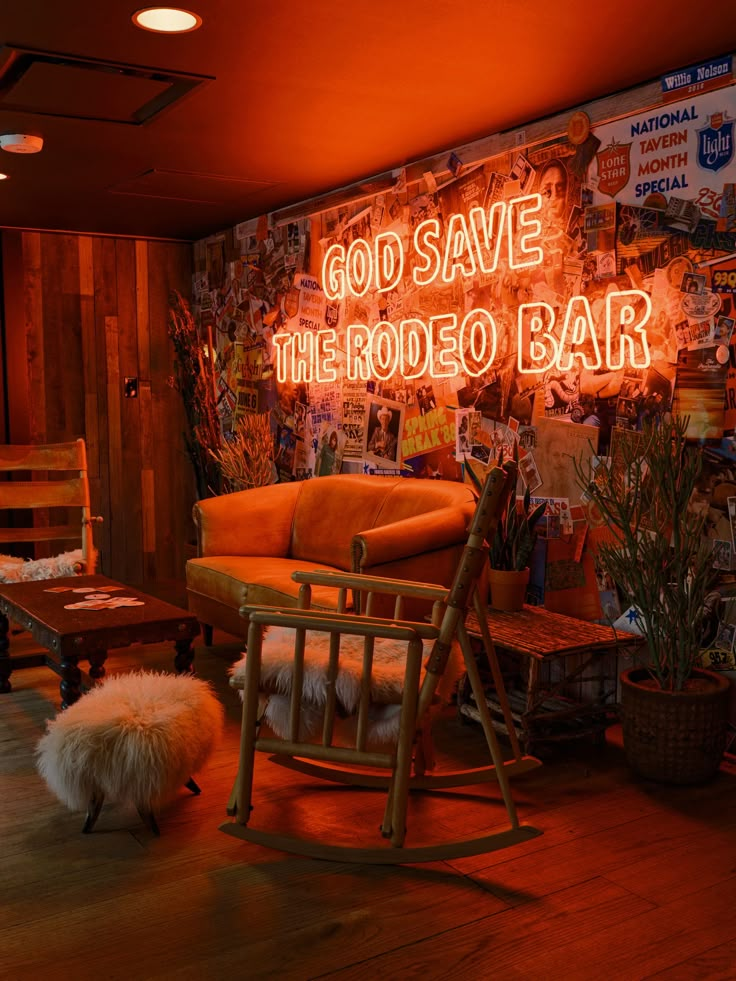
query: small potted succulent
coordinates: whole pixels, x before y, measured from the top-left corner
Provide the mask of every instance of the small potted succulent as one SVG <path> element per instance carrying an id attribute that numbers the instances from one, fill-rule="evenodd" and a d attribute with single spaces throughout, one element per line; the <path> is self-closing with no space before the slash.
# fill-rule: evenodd
<path id="1" fill-rule="evenodd" d="M 537 526 L 547 506 L 544 501 L 532 507 L 530 490 L 527 486 L 522 496 L 512 495 L 507 506 L 498 523 L 493 539 L 490 544 L 489 563 L 490 601 L 494 608 L 509 611 L 518 611 L 523 607 L 530 576 L 529 562 L 538 536 Z M 477 491 L 483 485 L 480 476 L 472 464 L 465 469 L 471 484 Z M 515 443 L 513 456 L 514 462 L 518 463 L 518 448 Z M 498 466 L 503 463 L 502 456 L 498 461 Z"/>

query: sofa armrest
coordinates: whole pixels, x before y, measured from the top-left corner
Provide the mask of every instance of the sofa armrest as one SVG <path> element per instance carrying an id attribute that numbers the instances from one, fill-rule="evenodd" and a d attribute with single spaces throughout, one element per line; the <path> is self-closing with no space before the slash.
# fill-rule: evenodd
<path id="1" fill-rule="evenodd" d="M 287 557 L 290 551 L 291 535 L 295 507 L 300 488 L 299 481 L 246 490 L 200 500 L 193 507 L 193 517 L 197 532 L 198 556 L 223 555 L 237 555 Z"/>
<path id="2" fill-rule="evenodd" d="M 448 507 L 430 511 L 365 531 L 354 536 L 352 543 L 353 569 L 357 572 L 365 572 L 373 567 L 450 546 L 465 543 L 472 514 L 472 505 L 467 508 Z"/>

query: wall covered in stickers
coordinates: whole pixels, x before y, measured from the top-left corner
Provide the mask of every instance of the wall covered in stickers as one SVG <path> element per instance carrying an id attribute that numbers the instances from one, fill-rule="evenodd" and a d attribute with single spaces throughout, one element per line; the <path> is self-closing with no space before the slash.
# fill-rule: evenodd
<path id="1" fill-rule="evenodd" d="M 393 181 L 377 194 L 338 199 L 252 220 L 196 244 L 193 307 L 204 346 L 209 347 L 223 435 L 235 431 L 244 413 L 270 412 L 274 446 L 274 481 L 307 479 L 337 472 L 398 473 L 411 478 L 462 479 L 462 462 L 469 456 L 486 463 L 518 446 L 521 474 L 534 497 L 547 499 L 547 574 L 539 581 L 540 597 L 573 584 L 549 576 L 552 553 L 562 544 L 596 532 L 576 482 L 571 457 L 616 456 L 616 446 L 668 408 L 690 417 L 689 436 L 705 446 L 704 505 L 713 511 L 711 535 L 730 546 L 713 551 L 726 572 L 736 566 L 727 499 L 736 495 L 731 463 L 736 411 L 733 330 L 736 319 L 736 166 L 733 131 L 736 100 L 730 57 L 674 73 L 643 89 L 581 108 L 542 126 L 483 140 L 394 172 Z M 590 614 L 607 613 L 605 583 L 598 582 Z"/>

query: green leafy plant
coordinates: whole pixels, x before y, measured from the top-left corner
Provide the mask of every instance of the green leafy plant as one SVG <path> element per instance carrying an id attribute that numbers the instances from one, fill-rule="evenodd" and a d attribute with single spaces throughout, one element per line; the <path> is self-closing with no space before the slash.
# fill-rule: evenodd
<path id="1" fill-rule="evenodd" d="M 627 603 L 635 609 L 638 627 L 646 641 L 636 656 L 662 690 L 683 691 L 698 660 L 706 612 L 705 598 L 712 588 L 715 576 L 709 544 L 703 535 L 705 512 L 696 513 L 688 507 L 703 464 L 699 450 L 686 442 L 687 417 L 666 417 L 646 424 L 642 433 L 624 441 L 609 466 L 582 465 L 582 460 L 574 460 L 577 479 L 583 491 L 583 502 L 598 509 L 612 531 L 612 541 L 601 545 L 597 556 L 602 567 L 614 579 Z"/>
<path id="2" fill-rule="evenodd" d="M 490 547 L 489 560 L 491 569 L 511 571 L 522 571 L 528 566 L 538 535 L 536 527 L 546 508 L 546 502 L 542 502 L 532 508 L 530 492 L 528 486 L 520 498 L 514 491 L 498 523 Z M 465 469 L 470 484 L 478 494 L 483 484 L 481 474 L 468 457 Z M 515 443 L 513 457 L 514 462 L 518 464 L 518 447 Z M 503 452 L 498 461 L 499 467 L 503 462 Z M 519 478 L 517 470 L 517 488 Z M 483 477 L 486 469 L 482 468 Z"/>

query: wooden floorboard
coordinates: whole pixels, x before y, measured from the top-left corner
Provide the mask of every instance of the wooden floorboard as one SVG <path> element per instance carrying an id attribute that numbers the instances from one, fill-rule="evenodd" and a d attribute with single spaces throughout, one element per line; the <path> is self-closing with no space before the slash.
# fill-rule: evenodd
<path id="1" fill-rule="evenodd" d="M 665 788 L 637 779 L 627 767 L 616 726 L 602 748 L 581 741 L 554 747 L 540 768 L 512 781 L 520 819 L 543 830 L 542 837 L 487 855 L 423 866 L 364 867 L 289 856 L 231 838 L 218 830 L 237 767 L 240 704 L 227 682 L 227 668 L 239 657 L 239 640 L 216 632 L 214 648 L 197 645 L 195 663 L 199 676 L 211 680 L 226 709 L 226 737 L 197 779 L 203 794 L 194 797 L 184 788 L 160 813 L 161 838 L 154 838 L 130 807 L 106 804 L 92 835 L 81 835 L 83 815 L 70 812 L 50 794 L 35 769 L 34 748 L 59 704 L 59 678 L 47 667 L 28 668 L 13 675 L 14 692 L 0 697 L 0 828 L 2 832 L 1 908 L 4 925 L 0 976 L 19 981 L 43 979 L 146 981 L 247 978 L 402 978 L 645 979 L 724 979 L 736 976 L 736 765 L 725 762 L 713 783 L 697 788 Z M 321 786 L 258 757 L 253 825 L 295 830 L 307 825 L 348 841 L 377 835 L 383 804 L 381 793 Z M 477 787 L 468 792 L 417 794 L 411 800 L 407 844 L 420 844 L 434 836 L 474 834 L 506 825 L 506 817 L 496 787 Z M 484 749 L 479 729 L 448 714 L 437 736 L 441 755 L 473 766 L 482 761 Z M 109 673 L 138 667 L 170 671 L 173 655 L 168 645 L 137 646 L 110 654 Z M 28 635 L 13 635 L 13 650 L 30 650 Z"/>

